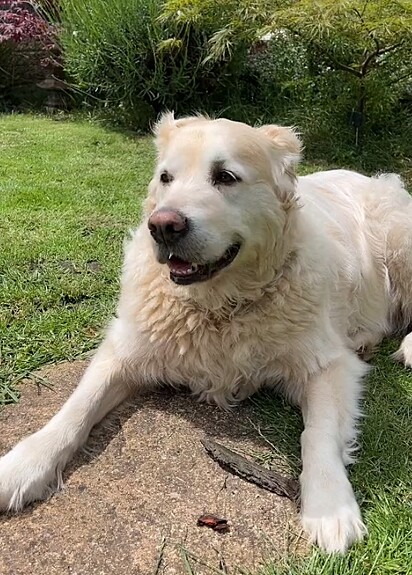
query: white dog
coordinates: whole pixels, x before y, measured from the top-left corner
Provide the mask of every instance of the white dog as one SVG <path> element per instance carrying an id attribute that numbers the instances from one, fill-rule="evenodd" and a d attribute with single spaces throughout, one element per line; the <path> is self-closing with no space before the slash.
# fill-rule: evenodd
<path id="1" fill-rule="evenodd" d="M 156 126 L 158 162 L 145 205 L 144 220 L 127 245 L 117 315 L 76 391 L 46 427 L 26 438 L 0 460 L 0 509 L 18 510 L 31 501 L 44 498 L 61 483 L 62 470 L 73 453 L 85 442 L 92 427 L 135 389 L 164 383 L 188 385 L 200 398 L 227 407 L 265 385 L 282 389 L 302 409 L 305 427 L 302 438 L 301 508 L 303 525 L 310 537 L 328 552 L 345 551 L 350 544 L 361 539 L 366 530 L 344 467 L 352 460 L 363 377 L 368 369 L 356 352 L 372 349 L 387 333 L 407 327 L 412 317 L 412 201 L 395 174 L 371 178 L 348 171 L 332 171 L 296 178 L 292 169 L 300 154 L 300 142 L 292 130 L 273 125 L 256 128 L 223 119 L 193 117 L 177 120 L 167 113 Z M 412 364 L 412 335 L 407 335 L 397 355 L 407 366 Z"/>

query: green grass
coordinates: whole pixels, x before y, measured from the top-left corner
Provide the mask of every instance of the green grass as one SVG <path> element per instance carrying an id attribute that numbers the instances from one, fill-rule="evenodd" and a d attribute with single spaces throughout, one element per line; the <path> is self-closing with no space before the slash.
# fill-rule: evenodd
<path id="1" fill-rule="evenodd" d="M 154 155 L 149 138 L 131 139 L 89 123 L 57 121 L 36 117 L 14 115 L 0 118 L 0 405 L 16 400 L 15 380 L 47 362 L 72 358 L 96 346 L 106 322 L 114 308 L 122 251 L 122 244 L 129 228 L 135 225 L 139 218 L 141 200 L 148 183 Z"/>
<path id="2" fill-rule="evenodd" d="M 261 571 L 259 575 L 412 575 L 412 373 L 392 361 L 389 356 L 397 349 L 398 341 L 386 341 L 372 362 L 374 369 L 366 382 L 365 417 L 362 423 L 361 448 L 357 463 L 350 470 L 351 479 L 369 531 L 369 536 L 364 543 L 358 544 L 343 557 L 337 556 L 327 557 L 315 549 L 310 557 L 298 561 L 289 557 L 278 557 L 276 562 Z M 277 398 L 261 395 L 255 401 L 263 418 L 264 434 L 279 450 L 291 469 L 296 471 L 299 454 L 299 436 L 301 429 L 301 422 L 298 412 Z M 274 453 L 275 462 L 280 458 Z"/>
<path id="3" fill-rule="evenodd" d="M 149 138 L 132 139 L 90 123 L 58 121 L 33 116 L 2 116 L 0 123 L 0 404 L 12 403 L 17 399 L 16 380 L 48 362 L 73 358 L 95 347 L 100 339 L 107 319 L 113 311 L 118 291 L 118 278 L 122 255 L 122 243 L 128 229 L 138 223 L 141 200 L 150 177 L 154 156 Z M 361 449 L 358 463 L 350 472 L 370 533 L 366 542 L 358 545 L 344 557 L 327 557 L 315 550 L 300 561 L 292 555 L 278 558 L 262 570 L 260 575 L 412 575 L 412 442 L 411 423 L 412 401 L 412 374 L 389 360 L 389 353 L 395 350 L 397 342 L 388 341 L 374 361 L 376 368 L 368 379 Z M 268 464 L 282 465 L 294 473 L 298 473 L 301 420 L 299 412 L 278 398 L 263 394 L 254 399 L 261 433 L 274 447 L 271 457 L 255 456 Z M 318 167 L 307 163 L 301 170 L 306 173 Z M 188 565 L 191 559 L 186 552 L 185 560 Z M 189 568 L 196 573 L 195 564 Z"/>

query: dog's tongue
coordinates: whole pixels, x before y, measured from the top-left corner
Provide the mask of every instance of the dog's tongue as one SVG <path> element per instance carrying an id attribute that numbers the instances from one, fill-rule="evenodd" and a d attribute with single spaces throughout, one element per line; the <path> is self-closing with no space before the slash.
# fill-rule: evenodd
<path id="1" fill-rule="evenodd" d="M 193 272 L 192 265 L 191 263 L 183 260 L 173 255 L 167 262 L 170 269 L 173 274 L 178 275 L 186 275 Z"/>

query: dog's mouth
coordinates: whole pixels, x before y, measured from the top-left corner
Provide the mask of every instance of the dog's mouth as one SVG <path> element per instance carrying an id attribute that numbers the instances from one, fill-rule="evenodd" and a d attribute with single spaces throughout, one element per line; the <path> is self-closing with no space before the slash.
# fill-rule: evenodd
<path id="1" fill-rule="evenodd" d="M 170 279 L 175 283 L 181 285 L 187 285 L 208 280 L 215 276 L 218 272 L 225 268 L 232 263 L 238 254 L 240 249 L 240 244 L 236 243 L 230 246 L 219 260 L 204 264 L 199 264 L 183 260 L 170 252 L 167 262 L 170 272 Z"/>

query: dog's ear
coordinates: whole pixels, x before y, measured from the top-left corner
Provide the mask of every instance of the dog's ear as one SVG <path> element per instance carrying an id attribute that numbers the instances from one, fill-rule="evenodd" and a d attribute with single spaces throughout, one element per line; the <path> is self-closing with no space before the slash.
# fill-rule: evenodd
<path id="1" fill-rule="evenodd" d="M 158 148 L 166 144 L 170 138 L 170 134 L 174 131 L 175 127 L 175 121 L 173 112 L 166 112 L 161 115 L 160 118 L 154 126 L 153 131 L 156 139 L 156 143 Z"/>
<path id="2" fill-rule="evenodd" d="M 269 139 L 273 147 L 280 157 L 286 168 L 298 162 L 300 158 L 302 150 L 302 144 L 297 134 L 293 128 L 279 126 L 277 125 L 264 125 L 256 129 L 267 138 Z"/>
<path id="3" fill-rule="evenodd" d="M 181 118 L 176 120 L 173 112 L 167 112 L 162 114 L 160 118 L 153 128 L 153 132 L 156 138 L 156 143 L 158 148 L 162 147 L 167 144 L 173 132 L 177 129 L 185 126 L 191 123 L 200 121 L 198 120 L 206 117 L 199 115 Z"/>
<path id="4" fill-rule="evenodd" d="M 276 190 L 277 195 L 282 202 L 285 210 L 297 207 L 296 184 L 296 178 L 293 167 L 299 161 L 302 149 L 302 145 L 300 140 L 293 128 L 279 126 L 277 125 L 265 125 L 256 129 L 269 141 L 273 152 L 273 158 L 272 167 Z"/>

